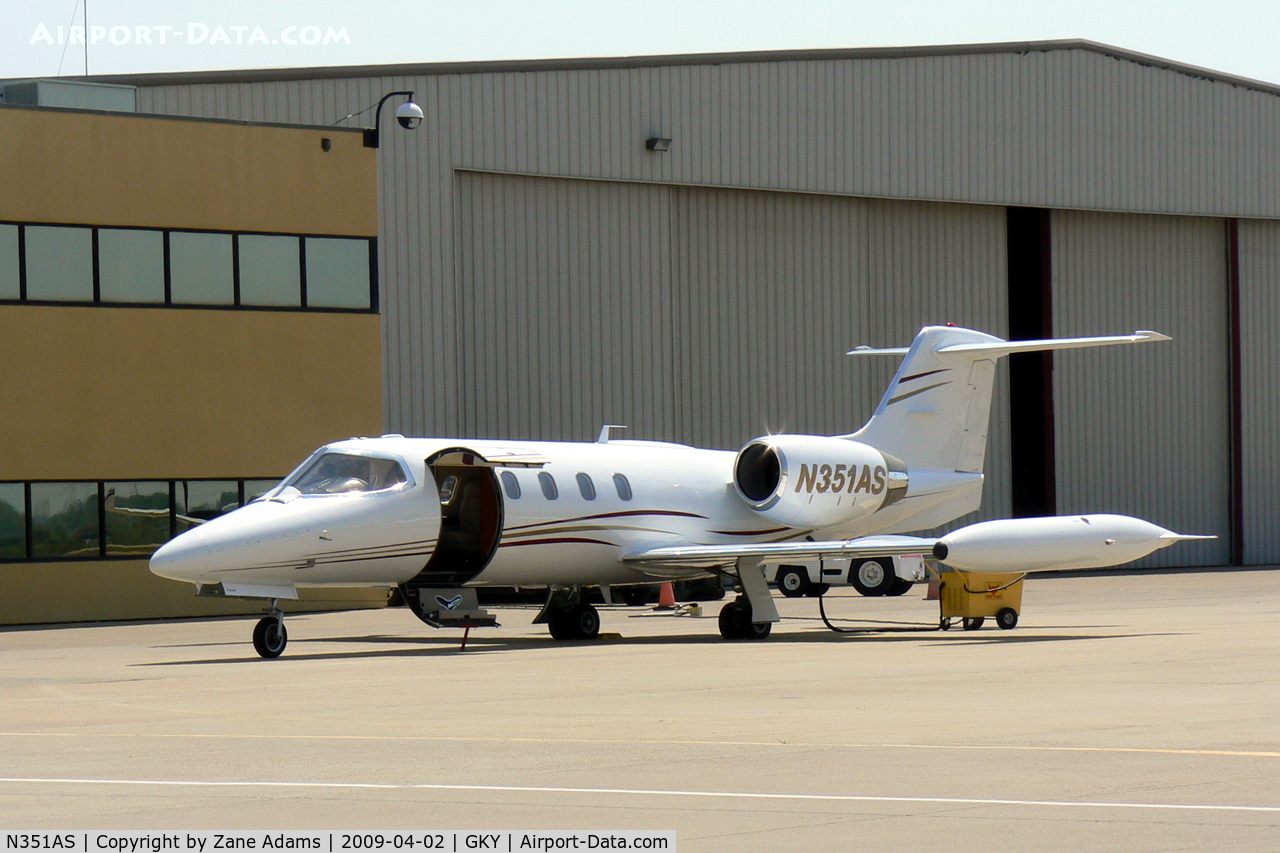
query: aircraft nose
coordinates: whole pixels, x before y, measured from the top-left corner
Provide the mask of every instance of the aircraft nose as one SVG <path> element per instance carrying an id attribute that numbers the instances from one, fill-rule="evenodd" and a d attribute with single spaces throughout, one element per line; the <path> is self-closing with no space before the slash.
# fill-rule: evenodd
<path id="1" fill-rule="evenodd" d="M 163 545 L 150 558 L 150 571 L 155 575 L 171 579 L 190 582 L 204 579 L 210 563 L 210 547 L 198 529 L 186 532 Z"/>

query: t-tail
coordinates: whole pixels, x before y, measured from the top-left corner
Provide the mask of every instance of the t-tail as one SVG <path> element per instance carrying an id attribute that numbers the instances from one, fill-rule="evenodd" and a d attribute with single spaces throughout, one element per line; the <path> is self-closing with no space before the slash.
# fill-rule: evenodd
<path id="1" fill-rule="evenodd" d="M 924 326 L 908 348 L 878 349 L 859 347 L 849 355 L 906 355 L 872 417 L 859 431 L 842 437 L 862 442 L 901 459 L 912 471 L 912 483 L 926 484 L 915 472 L 932 472 L 941 481 L 956 476 L 974 481 L 972 507 L 954 507 L 955 514 L 977 508 L 986 447 L 996 363 L 1000 357 L 1017 352 L 1031 352 L 1171 340 L 1168 336 L 1147 330 L 1121 336 L 1037 340 L 1009 342 L 982 332 L 950 326 Z"/>

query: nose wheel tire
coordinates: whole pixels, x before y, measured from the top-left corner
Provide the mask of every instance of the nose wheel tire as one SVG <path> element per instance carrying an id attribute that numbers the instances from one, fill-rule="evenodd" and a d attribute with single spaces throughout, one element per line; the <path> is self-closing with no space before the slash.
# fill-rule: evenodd
<path id="1" fill-rule="evenodd" d="M 279 658 L 287 644 L 287 630 L 282 620 L 269 615 L 258 622 L 253 632 L 253 645 L 258 654 L 265 659 Z"/>
<path id="2" fill-rule="evenodd" d="M 718 620 L 721 636 L 728 640 L 763 640 L 771 634 L 771 623 L 755 623 L 751 622 L 752 612 L 749 602 L 742 600 L 736 600 L 727 604 L 721 609 Z"/>
<path id="3" fill-rule="evenodd" d="M 892 559 L 867 559 L 856 565 L 851 572 L 850 582 L 862 596 L 882 596 L 890 593 L 898 584 L 898 579 L 893 570 Z"/>
<path id="4" fill-rule="evenodd" d="M 800 567 L 792 566 L 782 566 L 779 570 L 776 582 L 778 588 L 785 597 L 802 597 L 808 592 L 811 583 L 806 570 Z"/>

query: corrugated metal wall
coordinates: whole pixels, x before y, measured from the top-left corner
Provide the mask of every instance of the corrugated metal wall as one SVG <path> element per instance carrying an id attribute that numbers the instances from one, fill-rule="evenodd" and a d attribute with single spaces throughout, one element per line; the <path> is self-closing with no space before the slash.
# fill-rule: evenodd
<path id="1" fill-rule="evenodd" d="M 457 376 L 463 434 L 590 439 L 604 422 L 628 423 L 634 436 L 733 449 L 766 432 L 842 433 L 865 423 L 897 366 L 897 359 L 853 360 L 842 354 L 858 343 L 906 345 L 921 325 L 953 320 L 1002 333 L 1006 325 L 1003 209 L 782 194 L 461 173 L 459 177 L 461 237 Z M 984 517 L 1009 513 L 1008 379 L 1002 371 L 996 390 Z"/>
<path id="2" fill-rule="evenodd" d="M 506 438 L 595 440 L 602 423 L 628 424 L 634 437 L 668 439 L 679 432 L 673 412 L 672 385 L 680 350 L 674 343 L 670 250 L 670 189 L 631 184 L 536 179 L 464 173 L 458 177 L 461 242 L 457 295 L 457 326 L 451 349 L 457 359 L 455 398 L 439 403 L 459 405 L 457 420 L 466 435 Z"/>
<path id="3" fill-rule="evenodd" d="M 1277 325 L 1280 321 L 1280 223 L 1243 220 L 1239 225 L 1242 409 L 1243 489 L 1245 562 L 1249 564 L 1280 563 L 1280 338 L 1277 334 Z"/>
<path id="4" fill-rule="evenodd" d="M 1115 334 L 1150 328 L 1173 336 L 1173 342 L 1055 353 L 1054 380 L 1058 513 L 1115 512 L 1141 517 L 1178 532 L 1218 535 L 1215 541 L 1181 543 L 1142 561 L 1139 565 L 1222 565 L 1229 558 L 1229 385 L 1225 229 L 1220 219 L 1054 212 L 1051 219 L 1054 329 L 1055 336 Z"/>
<path id="5" fill-rule="evenodd" d="M 139 93 L 139 111 L 325 125 L 363 108 L 389 90 L 413 88 L 428 120 L 411 136 L 386 141 L 383 159 L 430 157 L 432 149 L 443 149 L 451 166 L 535 174 L 834 193 L 861 196 L 1144 212 L 1280 217 L 1280 95 L 1123 60 L 1087 48 L 941 55 L 737 62 L 619 68 L 588 68 L 145 87 Z M 675 140 L 669 154 L 646 153 L 642 142 L 653 134 Z"/>

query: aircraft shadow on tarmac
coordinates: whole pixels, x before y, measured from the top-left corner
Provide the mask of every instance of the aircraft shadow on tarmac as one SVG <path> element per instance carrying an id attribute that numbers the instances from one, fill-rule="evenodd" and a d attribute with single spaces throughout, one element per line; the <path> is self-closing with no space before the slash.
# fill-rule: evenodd
<path id="1" fill-rule="evenodd" d="M 590 642 L 558 642 L 542 636 L 495 638 L 472 636 L 462 651 L 460 636 L 438 636 L 372 635 L 294 639 L 298 646 L 317 644 L 395 646 L 388 648 L 316 652 L 291 652 L 279 659 L 306 661 L 497 654 L 542 649 L 569 651 L 589 646 L 721 645 L 726 643 L 718 634 L 701 633 L 624 637 L 606 635 Z M 749 648 L 765 645 L 852 641 L 897 642 L 919 642 L 933 636 L 939 645 L 1058 643 L 1066 642 L 1164 636 L 1177 636 L 1179 632 L 1132 633 L 1057 633 L 1061 630 L 1074 630 L 1068 626 L 1045 626 L 1056 633 L 1039 633 L 1040 629 L 1023 629 L 1016 633 L 994 630 L 966 632 L 957 627 L 945 634 L 935 626 L 892 625 L 862 628 L 837 634 L 825 629 L 775 634 L 761 644 L 745 642 L 736 644 Z M 249 646 L 243 654 L 227 657 L 141 663 L 132 666 L 159 667 L 260 662 Z M 166 645 L 161 648 L 226 646 L 226 643 L 194 643 L 187 645 Z M 1112 626 L 1089 626 L 1088 630 Z"/>

